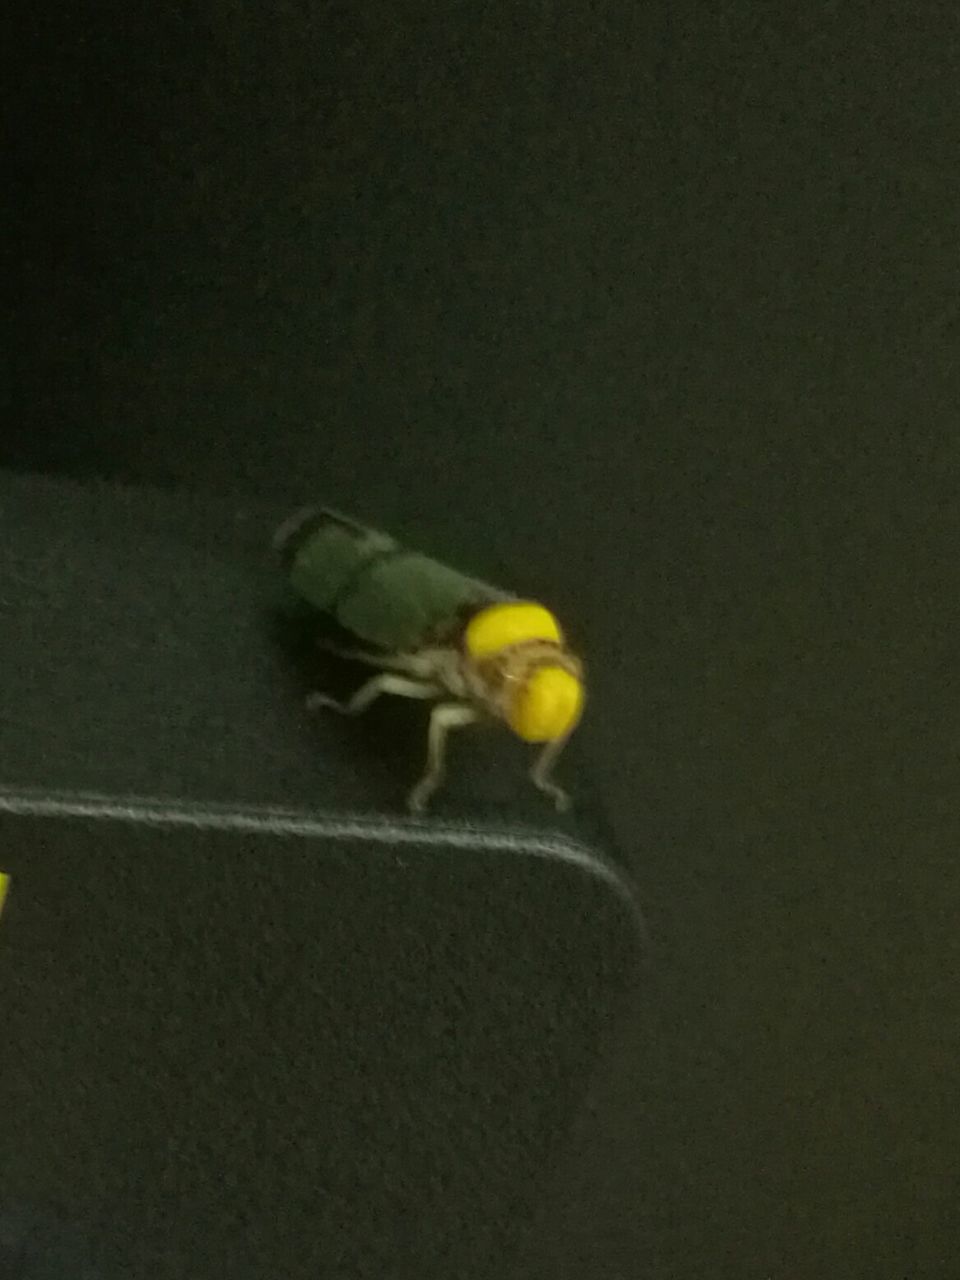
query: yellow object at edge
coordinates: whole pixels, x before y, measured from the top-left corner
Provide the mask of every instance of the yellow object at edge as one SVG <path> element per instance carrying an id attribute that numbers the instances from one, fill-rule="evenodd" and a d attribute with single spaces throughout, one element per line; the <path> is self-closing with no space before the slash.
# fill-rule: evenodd
<path id="1" fill-rule="evenodd" d="M 0 872 L 0 915 L 2 915 L 3 909 L 10 883 L 10 876 Z"/>

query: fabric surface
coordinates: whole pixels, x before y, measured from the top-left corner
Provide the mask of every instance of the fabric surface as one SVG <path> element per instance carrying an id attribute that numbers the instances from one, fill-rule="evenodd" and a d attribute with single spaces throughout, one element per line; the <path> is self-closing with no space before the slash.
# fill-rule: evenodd
<path id="1" fill-rule="evenodd" d="M 4 558 L 0 636 L 8 689 L 0 724 L 0 863 L 11 885 L 0 927 L 1 1057 L 0 1210 L 40 1225 L 9 1237 L 5 1266 L 42 1264 L 46 1222 L 63 1220 L 104 1276 L 261 1278 L 400 1274 L 481 1276 L 504 1265 L 530 1212 L 529 1191 L 572 1122 L 608 1024 L 637 964 L 638 924 L 630 883 L 607 854 L 524 799 L 507 772 L 488 786 L 488 808 L 465 776 L 451 814 L 407 820 L 386 777 L 402 738 L 381 721 L 379 769 L 363 767 L 361 741 L 348 748 L 343 723 L 312 732 L 270 626 L 270 576 L 259 577 L 263 512 L 237 512 L 227 503 L 19 476 L 0 481 Z"/>

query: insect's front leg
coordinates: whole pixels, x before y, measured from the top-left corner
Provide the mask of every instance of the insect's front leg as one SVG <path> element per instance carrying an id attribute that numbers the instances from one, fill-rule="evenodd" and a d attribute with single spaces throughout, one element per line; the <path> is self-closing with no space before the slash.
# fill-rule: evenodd
<path id="1" fill-rule="evenodd" d="M 443 779 L 445 768 L 446 742 L 449 730 L 475 722 L 478 718 L 477 710 L 467 704 L 458 702 L 444 702 L 435 707 L 431 716 L 428 734 L 428 752 L 425 772 L 408 796 L 408 806 L 412 812 L 420 812 L 424 810 L 428 801 Z"/>
<path id="2" fill-rule="evenodd" d="M 389 694 L 410 698 L 426 699 L 437 698 L 439 691 L 436 685 L 423 681 L 415 680 L 390 672 L 386 672 L 370 677 L 345 703 L 319 692 L 310 694 L 306 700 L 307 710 L 329 708 L 348 715 L 362 714 L 380 695 Z"/>
<path id="3" fill-rule="evenodd" d="M 568 811 L 571 805 L 570 795 L 551 778 L 552 770 L 568 739 L 566 736 L 546 743 L 530 772 L 531 780 L 536 787 L 554 800 L 557 810 L 561 812 Z"/>

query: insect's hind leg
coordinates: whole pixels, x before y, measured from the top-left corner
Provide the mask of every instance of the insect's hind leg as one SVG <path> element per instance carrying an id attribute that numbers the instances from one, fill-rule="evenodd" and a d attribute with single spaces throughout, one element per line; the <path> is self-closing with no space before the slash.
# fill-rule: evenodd
<path id="1" fill-rule="evenodd" d="M 397 672 L 424 683 L 432 683 L 435 675 L 442 664 L 438 661 L 438 650 L 389 652 L 343 645 L 321 636 L 316 642 L 319 649 L 323 652 L 347 661 L 355 662 L 385 670 Z"/>
<path id="2" fill-rule="evenodd" d="M 373 650 L 339 644 L 321 637 L 316 643 L 319 649 L 324 653 L 349 661 L 361 663 L 365 665 L 386 668 L 394 666 L 396 660 L 394 656 L 387 653 L 379 653 Z"/>
<path id="3" fill-rule="evenodd" d="M 428 682 L 415 680 L 389 671 L 372 676 L 346 701 L 341 701 L 319 692 L 311 694 L 306 698 L 306 706 L 309 711 L 327 707 L 347 715 L 356 715 L 362 713 L 381 695 L 386 694 L 410 698 L 425 699 L 437 698 L 439 691 L 437 686 Z"/>

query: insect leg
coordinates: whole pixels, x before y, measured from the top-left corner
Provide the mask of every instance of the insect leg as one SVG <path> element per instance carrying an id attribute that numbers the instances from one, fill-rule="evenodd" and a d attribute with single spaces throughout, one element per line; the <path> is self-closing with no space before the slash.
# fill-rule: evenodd
<path id="1" fill-rule="evenodd" d="M 386 667 L 392 663 L 392 655 L 378 653 L 360 648 L 345 647 L 320 639 L 317 643 L 318 648 L 323 652 L 348 661 L 352 661 L 374 666 Z"/>
<path id="2" fill-rule="evenodd" d="M 530 778 L 535 786 L 554 800 L 558 811 L 567 811 L 572 803 L 568 795 L 551 777 L 552 770 L 567 741 L 566 736 L 546 743 L 530 771 Z"/>
<path id="3" fill-rule="evenodd" d="M 321 651 L 345 660 L 402 673 L 413 678 L 429 682 L 438 667 L 437 651 L 433 650 L 393 653 L 341 646 L 321 638 L 317 643 Z"/>
<path id="4" fill-rule="evenodd" d="M 428 736 L 428 748 L 426 769 L 420 780 L 409 794 L 408 807 L 415 812 L 423 812 L 430 797 L 436 790 L 442 780 L 445 768 L 445 752 L 447 735 L 451 729 L 475 722 L 478 718 L 477 712 L 467 704 L 455 702 L 444 702 L 435 707 L 431 715 Z"/>
<path id="5" fill-rule="evenodd" d="M 413 680 L 393 673 L 384 673 L 374 676 L 363 684 L 345 703 L 319 692 L 309 695 L 306 701 L 307 709 L 331 708 L 349 716 L 363 713 L 382 693 L 411 698 L 435 698 L 439 691 L 436 686 L 422 681 Z"/>

